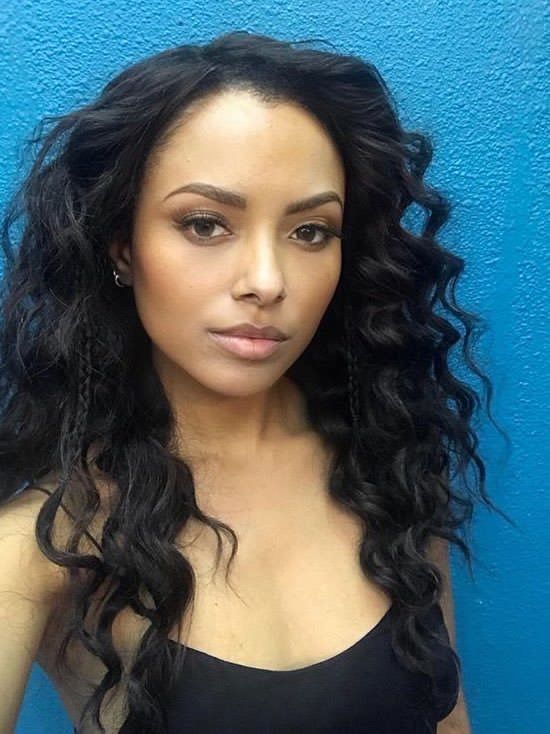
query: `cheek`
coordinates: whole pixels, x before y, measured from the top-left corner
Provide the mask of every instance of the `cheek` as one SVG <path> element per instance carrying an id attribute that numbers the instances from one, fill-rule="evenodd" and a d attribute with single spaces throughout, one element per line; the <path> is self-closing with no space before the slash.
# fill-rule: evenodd
<path id="1" fill-rule="evenodd" d="M 295 288 L 296 296 L 296 310 L 302 323 L 304 338 L 310 338 L 316 330 L 334 296 L 340 276 L 339 259 L 332 266 L 321 270 L 312 271 L 307 278 L 302 277 Z"/>
<path id="2" fill-rule="evenodd" d="M 133 277 L 134 297 L 139 318 L 152 341 L 166 347 L 169 342 L 184 342 L 191 333 L 194 323 L 200 321 L 202 313 L 211 296 L 213 288 L 211 278 L 201 280 L 197 275 L 197 270 L 182 261 L 175 262 L 173 257 L 163 257 L 162 247 L 158 247 L 155 256 L 148 252 L 133 260 Z"/>
<path id="3" fill-rule="evenodd" d="M 226 285 L 227 268 L 198 248 L 182 242 L 182 235 L 172 228 L 156 230 L 152 228 L 141 234 L 141 243 L 136 245 L 132 263 L 133 278 L 136 290 L 144 308 L 150 303 L 165 312 L 176 310 L 186 312 L 205 302 Z"/>
<path id="4" fill-rule="evenodd" d="M 310 274 L 310 281 L 308 290 L 311 303 L 319 310 L 326 310 L 334 295 L 340 278 L 341 270 L 341 252 L 339 248 L 330 253 L 331 257 L 320 268 L 312 268 Z"/>

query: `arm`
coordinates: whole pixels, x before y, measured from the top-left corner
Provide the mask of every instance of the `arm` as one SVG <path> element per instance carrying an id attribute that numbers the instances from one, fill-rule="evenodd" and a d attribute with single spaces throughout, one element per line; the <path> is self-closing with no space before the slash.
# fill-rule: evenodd
<path id="1" fill-rule="evenodd" d="M 448 541 L 434 535 L 428 548 L 427 559 L 437 565 L 443 576 L 444 584 L 441 600 L 441 608 L 452 646 L 456 650 L 456 635 L 453 598 L 452 593 L 452 585 L 449 564 L 449 556 Z M 454 708 L 446 718 L 439 722 L 437 729 L 437 734 L 471 734 L 471 730 L 462 685 L 459 691 L 457 703 Z"/>
<path id="2" fill-rule="evenodd" d="M 35 541 L 34 528 L 37 512 L 44 498 L 33 492 L 25 492 L 0 508 L 0 689 L 3 695 L 0 699 L 0 731 L 4 734 L 13 734 L 32 666 L 55 603 L 56 594 L 64 585 L 63 571 L 42 554 Z"/>

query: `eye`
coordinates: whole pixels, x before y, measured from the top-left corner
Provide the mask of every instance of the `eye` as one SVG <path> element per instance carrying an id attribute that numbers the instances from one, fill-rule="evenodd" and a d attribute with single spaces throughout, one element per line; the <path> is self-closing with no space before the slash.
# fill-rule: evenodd
<path id="1" fill-rule="evenodd" d="M 308 244 L 315 246 L 325 246 L 331 238 L 336 237 L 340 238 L 342 236 L 330 227 L 313 223 L 307 223 L 302 225 L 295 230 L 297 232 L 305 230 L 313 233 L 316 230 L 322 234 L 321 240 L 316 241 L 310 240 L 306 240 Z"/>
<path id="2" fill-rule="evenodd" d="M 208 231 L 212 224 L 225 228 L 225 222 L 217 216 L 203 213 L 197 213 L 197 214 L 178 220 L 177 224 L 180 229 L 186 231 L 198 224 L 199 226 L 199 233 L 195 233 L 197 240 L 208 240 L 212 238 Z M 204 229 L 208 232 L 205 235 Z"/>
<path id="3" fill-rule="evenodd" d="M 199 230 L 194 230 L 195 238 L 199 241 L 207 242 L 215 237 L 210 229 L 213 225 L 227 229 L 225 221 L 216 215 L 210 214 L 203 212 L 199 212 L 192 215 L 177 220 L 177 225 L 179 229 L 186 231 L 198 226 Z M 341 238 L 341 234 L 335 230 L 327 226 L 313 223 L 307 223 L 298 227 L 295 232 L 306 231 L 306 239 L 302 241 L 309 245 L 311 249 L 319 249 L 325 246 L 332 237 Z M 321 234 L 321 238 L 315 241 L 314 239 L 308 239 L 308 232 L 315 236 L 316 232 Z"/>

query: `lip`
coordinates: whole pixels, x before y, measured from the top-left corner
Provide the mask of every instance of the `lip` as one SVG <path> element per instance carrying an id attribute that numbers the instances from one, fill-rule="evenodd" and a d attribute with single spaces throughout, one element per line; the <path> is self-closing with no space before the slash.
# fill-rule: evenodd
<path id="1" fill-rule="evenodd" d="M 262 360 L 274 354 L 281 346 L 283 340 L 278 339 L 254 338 L 246 337 L 225 333 L 210 331 L 208 332 L 214 341 L 224 349 L 243 358 L 251 360 Z"/>
<path id="2" fill-rule="evenodd" d="M 288 338 L 282 331 L 271 325 L 262 327 L 246 322 L 248 323 L 241 323 L 229 328 L 213 330 L 216 333 L 229 334 L 227 335 L 264 339 L 284 340 Z"/>

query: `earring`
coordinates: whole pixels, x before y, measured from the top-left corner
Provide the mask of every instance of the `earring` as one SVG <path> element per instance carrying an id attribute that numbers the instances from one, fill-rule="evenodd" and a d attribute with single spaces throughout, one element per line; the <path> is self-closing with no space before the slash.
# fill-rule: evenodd
<path id="1" fill-rule="evenodd" d="M 120 275 L 117 271 L 113 269 L 112 273 L 113 272 L 115 283 L 118 287 L 122 288 L 129 287 L 128 285 L 123 283 L 120 279 Z"/>

